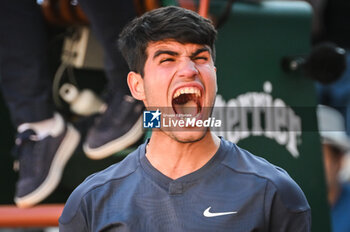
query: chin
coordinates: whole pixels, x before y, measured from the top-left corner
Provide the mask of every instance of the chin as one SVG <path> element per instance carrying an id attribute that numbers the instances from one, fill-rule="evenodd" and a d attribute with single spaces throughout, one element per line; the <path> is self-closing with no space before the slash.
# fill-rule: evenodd
<path id="1" fill-rule="evenodd" d="M 198 130 L 199 129 L 195 130 L 179 131 L 176 131 L 170 132 L 170 137 L 178 142 L 183 143 L 192 143 L 197 142 L 201 140 L 205 137 L 208 132 L 208 130 L 207 129 L 203 130 Z"/>

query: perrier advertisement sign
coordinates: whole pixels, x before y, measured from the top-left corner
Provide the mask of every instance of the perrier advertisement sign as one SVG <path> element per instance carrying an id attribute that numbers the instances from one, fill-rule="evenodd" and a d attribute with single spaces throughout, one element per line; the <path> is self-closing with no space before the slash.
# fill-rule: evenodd
<path id="1" fill-rule="evenodd" d="M 272 163 L 285 169 L 304 191 L 312 210 L 312 231 L 330 231 L 330 221 L 329 210 L 326 198 L 326 187 L 324 177 L 320 139 L 317 129 L 316 110 L 316 96 L 314 86 L 314 82 L 303 76 L 301 72 L 285 73 L 281 67 L 281 61 L 285 56 L 307 55 L 310 51 L 311 17 L 311 7 L 303 2 L 264 1 L 257 4 L 239 3 L 233 4 L 231 13 L 223 26 L 219 29 L 216 54 L 216 62 L 218 82 L 218 90 L 213 117 L 222 120 L 222 127 L 215 132 L 254 154 L 266 159 Z M 222 12 L 223 6 L 222 1 L 211 1 L 211 14 Z"/>

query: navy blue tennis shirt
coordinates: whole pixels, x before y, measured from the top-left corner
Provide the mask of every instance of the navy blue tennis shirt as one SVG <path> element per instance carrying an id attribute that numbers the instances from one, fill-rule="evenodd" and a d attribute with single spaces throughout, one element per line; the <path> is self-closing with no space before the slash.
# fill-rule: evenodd
<path id="1" fill-rule="evenodd" d="M 152 166 L 145 156 L 146 143 L 130 154 L 122 161 L 106 169 L 87 178 L 70 196 L 59 220 L 60 232 L 101 231 L 146 231 L 159 232 L 204 231 L 230 231 L 239 232 L 260 231 L 279 232 L 286 231 L 295 232 L 311 230 L 311 214 L 309 205 L 302 191 L 298 186 L 284 170 L 271 164 L 264 159 L 253 155 L 228 141 L 221 139 L 221 143 L 217 152 L 208 163 L 198 170 L 175 180 L 164 175 Z"/>

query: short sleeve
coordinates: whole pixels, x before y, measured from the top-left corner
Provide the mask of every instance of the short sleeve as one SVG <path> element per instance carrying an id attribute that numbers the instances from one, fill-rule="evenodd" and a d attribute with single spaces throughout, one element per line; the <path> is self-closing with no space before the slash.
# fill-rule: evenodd
<path id="1" fill-rule="evenodd" d="M 78 232 L 89 231 L 88 228 L 86 217 L 86 207 L 84 207 L 84 203 L 83 199 L 81 199 L 77 191 L 75 190 L 68 199 L 61 216 L 59 219 L 59 231 L 62 232 L 73 232 L 71 231 Z"/>
<path id="2" fill-rule="evenodd" d="M 59 231 L 62 232 L 73 232 L 71 231 L 78 232 L 84 232 L 89 230 L 86 228 L 86 223 L 85 219 L 80 211 L 79 211 L 74 215 L 75 216 L 68 221 L 63 220 L 66 218 L 64 211 L 59 220 Z"/>
<path id="3" fill-rule="evenodd" d="M 268 183 L 269 187 L 266 198 L 268 202 L 269 206 L 267 206 L 268 210 L 268 219 L 267 223 L 268 231 L 273 232 L 311 232 L 311 210 L 303 193 L 300 188 L 289 188 L 292 186 L 286 186 L 289 190 L 288 192 L 284 191 L 279 191 L 272 183 Z M 285 183 L 285 185 L 289 185 L 289 183 Z M 284 185 L 279 187 L 284 188 Z"/>
<path id="4" fill-rule="evenodd" d="M 289 211 L 282 202 L 277 192 L 272 207 L 270 219 L 270 223 L 269 227 L 271 232 L 307 232 L 311 231 L 311 211 L 310 209 L 303 211 L 297 212 Z"/>

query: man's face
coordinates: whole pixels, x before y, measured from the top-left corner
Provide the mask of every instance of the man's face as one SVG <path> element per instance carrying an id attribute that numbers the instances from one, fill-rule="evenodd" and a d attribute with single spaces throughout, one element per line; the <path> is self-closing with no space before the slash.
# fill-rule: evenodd
<path id="1" fill-rule="evenodd" d="M 207 119 L 210 115 L 208 108 L 213 106 L 215 99 L 217 86 L 216 81 L 216 69 L 213 62 L 209 46 L 196 44 L 183 44 L 170 40 L 149 43 L 146 51 L 148 56 L 144 68 L 143 84 L 145 96 L 144 102 L 147 107 L 161 108 L 171 114 L 189 114 L 198 119 Z M 200 140 L 207 133 L 207 129 L 189 128 L 185 128 L 182 130 L 165 130 L 163 127 L 162 131 L 176 140 L 180 142 L 192 142 Z"/>

